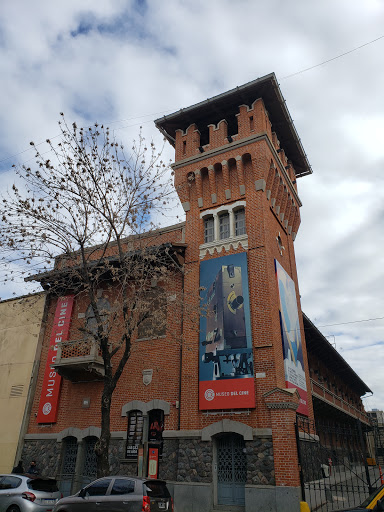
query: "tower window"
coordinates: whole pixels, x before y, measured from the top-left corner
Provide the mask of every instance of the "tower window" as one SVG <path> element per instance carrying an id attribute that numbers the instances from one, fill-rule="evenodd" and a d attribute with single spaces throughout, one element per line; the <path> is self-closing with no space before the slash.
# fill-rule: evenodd
<path id="1" fill-rule="evenodd" d="M 235 236 L 239 236 L 244 234 L 246 233 L 245 216 L 245 208 L 240 208 L 242 209 L 238 209 L 235 213 Z"/>
<path id="2" fill-rule="evenodd" d="M 205 243 L 214 241 L 214 221 L 213 217 L 209 217 L 205 219 L 204 220 L 204 241 Z"/>
<path id="3" fill-rule="evenodd" d="M 230 237 L 230 230 L 229 213 L 224 213 L 219 216 L 219 238 L 221 239 L 225 239 Z"/>
<path id="4" fill-rule="evenodd" d="M 255 117 L 251 116 L 249 117 L 250 129 L 250 130 L 254 130 L 254 118 Z"/>

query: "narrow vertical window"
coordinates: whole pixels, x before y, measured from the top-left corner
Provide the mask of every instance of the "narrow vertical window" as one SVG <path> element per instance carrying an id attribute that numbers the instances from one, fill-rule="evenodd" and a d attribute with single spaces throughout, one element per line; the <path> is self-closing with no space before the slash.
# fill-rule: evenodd
<path id="1" fill-rule="evenodd" d="M 183 141 L 183 155 L 187 154 L 186 153 L 186 141 Z"/>
<path id="2" fill-rule="evenodd" d="M 209 217 L 205 219 L 204 220 L 204 242 L 206 243 L 215 241 L 214 240 L 214 221 L 213 217 Z"/>
<path id="3" fill-rule="evenodd" d="M 219 236 L 220 239 L 225 239 L 230 237 L 230 228 L 229 217 L 229 213 L 225 213 L 219 216 L 219 231 L 220 229 Z"/>
<path id="4" fill-rule="evenodd" d="M 249 117 L 250 129 L 250 130 L 254 130 L 254 118 L 255 117 L 251 116 Z"/>
<path id="5" fill-rule="evenodd" d="M 245 210 L 246 209 L 242 208 L 235 211 L 235 235 L 238 236 L 242 235 L 246 233 L 245 216 Z"/>
<path id="6" fill-rule="evenodd" d="M 160 409 L 153 409 L 149 411 L 149 422 L 148 441 L 150 446 L 154 447 L 158 447 L 159 451 L 159 456 L 162 456 L 163 446 L 164 417 L 164 411 Z"/>
<path id="7" fill-rule="evenodd" d="M 136 410 L 129 413 L 128 422 L 127 442 L 126 447 L 126 459 L 137 459 L 139 445 L 141 445 L 143 441 L 142 437 L 143 435 L 143 417 L 141 411 Z"/>

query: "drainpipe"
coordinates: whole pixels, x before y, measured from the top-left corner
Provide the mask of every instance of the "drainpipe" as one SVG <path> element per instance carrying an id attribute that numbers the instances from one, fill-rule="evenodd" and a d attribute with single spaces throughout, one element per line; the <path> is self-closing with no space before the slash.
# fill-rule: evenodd
<path id="1" fill-rule="evenodd" d="M 181 330 L 180 351 L 179 374 L 178 406 L 178 421 L 177 430 L 180 430 L 181 418 L 181 400 L 182 378 L 182 369 L 183 347 L 183 335 L 184 313 L 184 271 L 185 270 L 181 269 L 182 275 L 182 292 L 183 298 L 181 308 Z"/>

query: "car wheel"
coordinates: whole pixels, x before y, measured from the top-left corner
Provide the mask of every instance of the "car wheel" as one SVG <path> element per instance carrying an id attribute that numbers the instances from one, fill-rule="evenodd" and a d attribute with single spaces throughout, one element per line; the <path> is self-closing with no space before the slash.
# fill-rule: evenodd
<path id="1" fill-rule="evenodd" d="M 11 505 L 7 510 L 7 512 L 20 512 L 20 510 L 18 506 L 16 505 Z"/>

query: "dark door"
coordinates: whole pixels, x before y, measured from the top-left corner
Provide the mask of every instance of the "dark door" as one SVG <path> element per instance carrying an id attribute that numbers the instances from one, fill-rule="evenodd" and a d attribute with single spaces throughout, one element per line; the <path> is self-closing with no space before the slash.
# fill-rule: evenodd
<path id="1" fill-rule="evenodd" d="M 218 505 L 238 505 L 240 506 L 245 504 L 246 461 L 245 448 L 244 439 L 239 435 L 233 434 L 229 434 L 218 438 L 217 443 L 217 464 L 218 486 Z"/>

